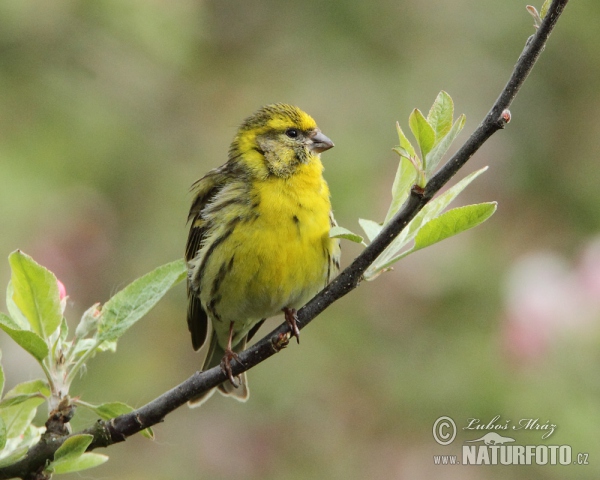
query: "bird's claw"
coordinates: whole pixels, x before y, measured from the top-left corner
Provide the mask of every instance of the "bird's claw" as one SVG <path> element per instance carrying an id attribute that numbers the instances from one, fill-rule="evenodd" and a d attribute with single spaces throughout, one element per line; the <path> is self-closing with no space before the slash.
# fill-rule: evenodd
<path id="1" fill-rule="evenodd" d="M 240 365 L 244 365 L 240 359 L 237 353 L 230 349 L 226 349 L 222 360 L 220 364 L 221 369 L 227 376 L 232 385 L 236 388 L 240 387 L 239 386 L 239 382 L 236 382 L 232 372 L 231 363 L 232 360 L 236 360 Z"/>
<path id="2" fill-rule="evenodd" d="M 272 346 L 275 352 L 278 352 L 284 348 L 289 344 L 290 335 L 289 331 L 285 333 L 281 333 L 275 338 L 271 339 Z"/>
<path id="3" fill-rule="evenodd" d="M 292 308 L 285 308 L 284 311 L 286 321 L 289 326 L 291 331 L 291 335 L 296 337 L 298 345 L 300 343 L 299 339 L 300 335 L 300 331 L 297 325 L 297 321 L 298 319 L 296 310 Z"/>

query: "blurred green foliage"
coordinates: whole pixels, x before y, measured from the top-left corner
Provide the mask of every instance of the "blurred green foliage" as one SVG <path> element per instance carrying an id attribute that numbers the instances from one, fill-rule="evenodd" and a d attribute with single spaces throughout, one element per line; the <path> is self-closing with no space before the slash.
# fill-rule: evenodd
<path id="1" fill-rule="evenodd" d="M 79 314 L 90 304 L 105 300 L 136 277 L 183 255 L 190 184 L 208 170 L 223 163 L 237 123 L 259 106 L 278 101 L 296 104 L 310 113 L 337 146 L 323 158 L 339 224 L 357 230 L 357 218 L 384 218 L 397 163 L 395 123 L 416 107 L 426 109 L 439 90 L 447 90 L 468 120 L 457 144 L 472 131 L 496 98 L 533 28 L 523 2 L 400 2 L 388 0 L 334 2 L 152 1 L 57 1 L 3 0 L 0 13 L 0 255 L 21 248 L 58 275 Z M 538 64 L 513 105 L 511 124 L 492 138 L 466 167 L 465 174 L 489 164 L 490 170 L 465 193 L 464 204 L 498 199 L 499 210 L 486 225 L 402 260 L 395 269 L 336 303 L 303 333 L 303 341 L 252 371 L 252 397 L 245 406 L 216 397 L 198 411 L 178 410 L 155 429 L 156 443 L 137 437 L 110 449 L 111 460 L 92 473 L 107 478 L 134 479 L 209 478 L 432 478 L 597 478 L 600 473 L 595 419 L 599 418 L 598 320 L 584 331 L 560 337 L 533 359 L 506 346 L 507 305 L 506 286 L 513 263 L 539 250 L 552 250 L 572 263 L 600 228 L 598 176 L 600 86 L 599 3 L 593 0 L 570 2 Z M 90 404 L 119 400 L 138 407 L 198 370 L 201 358 L 192 352 L 185 320 L 185 294 L 183 286 L 172 293 L 123 338 L 116 353 L 98 358 L 72 389 Z M 455 454 L 472 432 L 459 432 L 454 446 L 441 447 L 432 440 L 431 427 L 440 415 L 449 415 L 461 426 L 472 416 L 486 421 L 499 414 L 508 419 L 539 418 L 559 425 L 551 441 L 592 455 L 587 467 L 434 467 L 431 454 Z M 41 372 L 4 334 L 0 337 L 7 388 Z M 361 248 L 345 242 L 342 261 L 347 264 Z M 519 443 L 542 443 L 537 433 L 521 434 Z M 75 428 L 96 420 L 92 414 L 81 411 Z M 9 282 L 8 262 L 0 266 L 0 286 Z"/>

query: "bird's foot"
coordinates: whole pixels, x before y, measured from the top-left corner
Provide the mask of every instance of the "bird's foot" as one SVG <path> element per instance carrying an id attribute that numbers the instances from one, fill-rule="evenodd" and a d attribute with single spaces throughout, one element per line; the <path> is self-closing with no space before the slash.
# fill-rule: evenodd
<path id="1" fill-rule="evenodd" d="M 285 319 L 291 330 L 291 334 L 296 337 L 298 345 L 299 343 L 300 332 L 297 324 L 297 313 L 295 309 L 291 308 L 284 308 L 283 310 L 285 315 Z"/>
<path id="2" fill-rule="evenodd" d="M 238 388 L 239 384 L 235 379 L 232 372 L 231 363 L 232 360 L 236 360 L 240 365 L 244 365 L 240 359 L 237 353 L 232 350 L 227 348 L 220 364 L 221 369 L 227 376 L 232 385 L 236 388 Z"/>
<path id="3" fill-rule="evenodd" d="M 275 352 L 279 352 L 289 344 L 290 332 L 285 332 L 287 333 L 281 333 L 275 338 L 271 339 L 272 346 Z"/>

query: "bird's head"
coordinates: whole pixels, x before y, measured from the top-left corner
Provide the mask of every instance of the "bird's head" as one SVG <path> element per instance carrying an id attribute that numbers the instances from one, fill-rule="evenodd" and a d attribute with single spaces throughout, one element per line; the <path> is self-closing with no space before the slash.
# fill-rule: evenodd
<path id="1" fill-rule="evenodd" d="M 285 178 L 293 175 L 300 166 L 309 164 L 318 159 L 320 153 L 333 147 L 333 142 L 320 131 L 312 117 L 295 106 L 284 104 L 274 104 L 263 107 L 245 120 L 239 128 L 230 150 L 230 158 L 238 161 L 242 159 L 256 176 L 265 177 L 272 175 Z"/>

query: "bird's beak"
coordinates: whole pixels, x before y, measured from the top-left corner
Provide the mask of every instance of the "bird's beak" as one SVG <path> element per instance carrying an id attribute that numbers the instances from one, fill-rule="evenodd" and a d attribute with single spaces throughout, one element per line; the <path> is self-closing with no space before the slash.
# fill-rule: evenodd
<path id="1" fill-rule="evenodd" d="M 334 144 L 328 137 L 318 130 L 317 130 L 315 134 L 310 137 L 310 142 L 308 147 L 312 152 L 316 153 L 320 153 L 325 151 L 335 146 Z"/>

